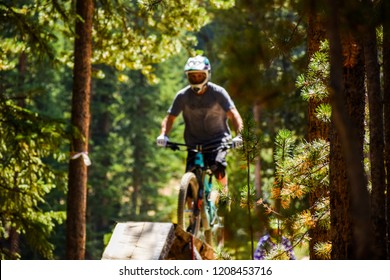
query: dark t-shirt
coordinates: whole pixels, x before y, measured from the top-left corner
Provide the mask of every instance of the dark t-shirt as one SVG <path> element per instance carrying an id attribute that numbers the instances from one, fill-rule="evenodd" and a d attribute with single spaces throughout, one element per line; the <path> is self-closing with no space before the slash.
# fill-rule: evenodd
<path id="1" fill-rule="evenodd" d="M 228 125 L 226 112 L 235 107 L 234 103 L 225 89 L 213 83 L 209 82 L 206 92 L 200 95 L 196 94 L 189 86 L 179 91 L 176 96 L 171 106 L 168 111 L 168 113 L 174 116 L 178 116 L 182 111 L 185 124 L 184 138 L 186 143 L 190 145 L 203 144 L 219 140 L 231 138 L 230 130 Z"/>

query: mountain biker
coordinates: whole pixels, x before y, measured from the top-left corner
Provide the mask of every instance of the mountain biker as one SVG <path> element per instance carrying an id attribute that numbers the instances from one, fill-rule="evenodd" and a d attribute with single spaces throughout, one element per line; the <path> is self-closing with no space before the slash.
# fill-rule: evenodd
<path id="1" fill-rule="evenodd" d="M 243 121 L 231 98 L 226 90 L 222 87 L 214 83 L 210 82 L 211 70 L 211 66 L 207 57 L 203 56 L 195 56 L 188 59 L 185 65 L 184 70 L 188 80 L 189 85 L 179 91 L 176 95 L 161 125 L 161 132 L 156 141 L 158 146 L 165 147 L 169 140 L 168 136 L 170 131 L 177 116 L 182 112 L 185 125 L 184 138 L 186 145 L 200 145 L 218 141 L 225 142 L 232 140 L 233 147 L 238 147 L 242 146 L 243 141 L 240 133 L 243 128 Z M 227 196 L 228 190 L 228 181 L 226 171 L 226 160 L 227 150 L 221 150 L 214 153 L 205 153 L 204 158 L 205 163 L 209 166 L 223 189 L 222 192 Z M 187 158 L 186 171 L 191 171 L 194 160 L 195 153 L 189 150 Z M 236 136 L 232 139 L 230 128 L 227 120 L 231 121 Z"/>

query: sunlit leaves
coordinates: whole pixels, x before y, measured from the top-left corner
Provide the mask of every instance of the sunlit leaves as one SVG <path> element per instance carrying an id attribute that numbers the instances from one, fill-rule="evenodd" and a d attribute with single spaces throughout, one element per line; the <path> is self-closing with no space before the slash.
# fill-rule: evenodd
<path id="1" fill-rule="evenodd" d="M 118 71 L 131 70 L 140 70 L 148 79 L 149 83 L 157 83 L 152 66 L 179 52 L 184 48 L 193 47 L 196 41 L 194 35 L 190 32 L 194 32 L 209 22 L 205 7 L 201 7 L 197 1 L 166 1 L 138 1 L 137 4 L 119 1 L 113 10 L 107 10 L 106 7 L 97 7 L 95 13 L 94 42 L 94 63 L 104 63 L 110 65 L 114 65 Z M 112 16 L 113 11 L 118 15 Z"/>
<path id="2" fill-rule="evenodd" d="M 316 140 L 309 143 L 304 141 L 298 142 L 290 131 L 286 130 L 281 130 L 278 134 L 275 141 L 275 154 L 276 172 L 275 183 L 272 189 L 272 194 L 273 198 L 278 200 L 283 209 L 288 209 L 294 206 L 293 202 L 305 199 L 309 193 L 320 190 L 325 196 L 319 199 L 313 204 L 312 209 L 305 209 L 292 216 L 284 217 L 286 221 L 291 227 L 294 232 L 293 240 L 297 243 L 302 242 L 310 229 L 316 227 L 329 228 L 330 224 L 330 216 L 329 197 L 326 196 L 329 188 L 329 143 L 324 140 Z"/>
<path id="3" fill-rule="evenodd" d="M 309 210 L 303 210 L 294 217 L 293 228 L 295 230 L 298 232 L 304 230 L 306 230 L 314 226 L 315 225 L 315 221 L 313 217 L 313 216 Z"/>
<path id="4" fill-rule="evenodd" d="M 211 0 L 210 2 L 211 6 L 216 8 L 219 9 L 228 9 L 234 7 L 235 3 L 235 1 L 233 0 Z"/>
<path id="5" fill-rule="evenodd" d="M 331 107 L 329 103 L 324 104 L 323 102 L 322 104 L 318 105 L 318 106 L 315 111 L 316 115 L 317 118 L 321 121 L 325 123 L 330 123 L 331 119 L 331 111 L 332 113 Z"/>
<path id="6" fill-rule="evenodd" d="M 66 28 L 63 20 L 66 16 L 65 11 L 66 7 L 69 7 L 69 1 L 62 1 L 61 6 L 55 1 L 21 1 L 24 3 L 14 3 L 11 5 L 0 4 L 0 9 L 2 25 L 0 26 L 1 36 L 1 41 L 12 37 L 14 46 L 19 46 L 23 45 L 23 48 L 18 50 L 19 53 L 22 52 L 31 54 L 38 58 L 50 57 L 54 61 L 62 57 L 55 47 L 58 37 L 59 32 L 65 32 Z M 11 54 L 15 54 L 15 51 L 0 43 L 1 51 L 7 55 L 6 60 L 11 61 L 16 58 Z"/>
<path id="7" fill-rule="evenodd" d="M 37 115 L 15 105 L 11 102 L 1 99 L 0 126 L 0 206 L 1 220 L 0 224 L 1 232 L 0 238 L 7 240 L 7 232 L 11 229 L 22 235 L 26 240 L 31 249 L 48 259 L 53 258 L 53 246 L 48 240 L 53 231 L 55 224 L 64 221 L 64 212 L 45 211 L 45 196 L 53 190 L 61 179 L 65 182 L 65 175 L 55 170 L 54 165 L 66 160 L 65 154 L 59 149 L 66 139 L 63 124 L 42 119 Z M 9 256 L 3 247 L 0 251 L 4 258 L 14 258 L 19 256 Z"/>
<path id="8" fill-rule="evenodd" d="M 332 246 L 331 243 L 327 242 L 319 242 L 321 243 L 317 243 L 314 247 L 314 249 L 316 253 L 321 259 L 326 260 L 326 259 L 329 260 L 331 259 L 331 250 Z"/>
<path id="9" fill-rule="evenodd" d="M 329 196 L 325 196 L 317 200 L 313 206 L 314 208 L 315 218 L 317 222 L 317 226 L 318 226 L 324 229 L 330 229 L 330 200 Z"/>
<path id="10" fill-rule="evenodd" d="M 256 204 L 256 192 L 254 188 L 255 187 L 252 187 L 248 186 L 249 190 L 248 189 L 244 189 L 241 191 L 240 198 L 240 206 L 243 208 L 245 208 L 249 206 L 252 209 L 254 209 Z M 233 200 L 234 202 L 234 197 Z"/>
<path id="11" fill-rule="evenodd" d="M 288 253 L 285 249 L 283 245 L 281 243 L 277 243 L 275 247 L 271 249 L 265 257 L 264 259 L 267 260 L 289 260 L 290 258 L 289 254 Z"/>
<path id="12" fill-rule="evenodd" d="M 289 200 L 296 198 L 300 199 L 306 194 L 316 188 L 323 188 L 327 186 L 329 181 L 328 174 L 328 164 L 329 144 L 323 140 L 319 140 L 308 143 L 304 142 L 299 144 L 295 144 L 292 134 L 285 130 L 283 130 L 278 133 L 276 140 L 275 160 L 277 165 L 276 172 L 278 185 L 280 189 L 277 196 L 286 202 L 285 207 L 289 206 Z"/>
<path id="13" fill-rule="evenodd" d="M 280 167 L 283 167 L 284 162 L 285 164 L 285 159 L 289 158 L 291 156 L 294 143 L 295 143 L 295 139 L 294 139 L 291 131 L 289 130 L 283 129 L 278 132 L 278 133 L 276 137 L 275 142 L 276 147 L 274 156 L 276 164 Z"/>
<path id="14" fill-rule="evenodd" d="M 328 82 L 330 68 L 328 50 L 329 47 L 327 41 L 326 41 L 321 44 L 320 51 L 314 53 L 309 63 L 307 72 L 297 77 L 296 86 L 301 89 L 301 93 L 302 97 L 306 100 L 311 100 L 323 101 L 328 95 L 328 88 L 329 80 Z"/>
<path id="15" fill-rule="evenodd" d="M 141 70 L 151 83 L 158 82 L 151 67 L 186 48 L 194 47 L 197 42 L 193 33 L 210 21 L 206 8 L 209 2 L 165 0 L 163 1 L 117 1 L 113 3 L 106 1 L 95 4 L 93 36 L 94 40 L 93 53 L 93 63 L 115 66 L 118 71 L 131 70 Z M 8 33 L 14 40 L 8 45 L 1 39 L 0 69 L 12 69 L 17 64 L 14 60 L 20 52 L 39 54 L 38 56 L 46 56 L 72 67 L 72 57 L 69 50 L 63 50 L 64 46 L 72 46 L 74 41 L 73 22 L 75 16 L 69 1 L 58 3 L 54 1 L 45 1 L 41 2 L 31 1 L 22 6 L 7 6 L 0 5 L 1 10 L 8 24 L 4 26 L 2 36 L 6 41 Z M 212 3 L 221 8 L 231 6 L 233 1 L 216 1 Z M 61 38 L 65 38 L 60 47 L 56 45 Z"/>
<path id="16" fill-rule="evenodd" d="M 0 41 L 0 71 L 10 70 L 16 67 L 17 62 L 16 57 L 16 55 L 26 49 L 26 47 L 24 43 L 16 41 L 15 39 L 11 38 L 5 38 L 1 40 Z"/>

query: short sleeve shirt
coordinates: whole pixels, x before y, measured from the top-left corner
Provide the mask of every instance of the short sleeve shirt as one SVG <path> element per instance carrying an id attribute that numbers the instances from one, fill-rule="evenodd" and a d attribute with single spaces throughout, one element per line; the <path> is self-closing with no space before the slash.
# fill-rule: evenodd
<path id="1" fill-rule="evenodd" d="M 224 88 L 213 83 L 209 82 L 206 92 L 200 95 L 195 93 L 189 86 L 179 91 L 176 95 L 171 106 L 168 111 L 168 113 L 174 116 L 178 116 L 182 112 L 185 124 L 184 139 L 187 144 L 192 145 L 208 143 L 219 140 L 231 138 L 230 130 L 227 121 L 227 112 L 235 107 L 234 103 L 227 92 Z"/>

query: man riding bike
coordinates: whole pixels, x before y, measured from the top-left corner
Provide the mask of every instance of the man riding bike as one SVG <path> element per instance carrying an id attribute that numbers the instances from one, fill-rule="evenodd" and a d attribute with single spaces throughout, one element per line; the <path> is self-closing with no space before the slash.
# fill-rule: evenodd
<path id="1" fill-rule="evenodd" d="M 169 110 L 161 125 L 161 132 L 157 139 L 157 145 L 163 147 L 167 145 L 169 133 L 177 116 L 182 112 L 185 124 L 184 137 L 186 145 L 201 145 L 209 143 L 232 141 L 233 147 L 240 147 L 243 141 L 240 134 L 243 128 L 243 121 L 231 98 L 226 90 L 222 87 L 214 83 L 210 82 L 211 70 L 211 66 L 207 57 L 201 56 L 195 56 L 188 59 L 185 65 L 184 71 L 190 84 L 177 93 Z M 227 150 L 219 150 L 213 153 L 206 154 L 204 160 L 206 165 L 210 166 L 211 170 L 222 187 L 222 191 L 227 197 L 228 191 L 228 180 L 226 172 L 226 160 Z M 189 150 L 187 158 L 186 172 L 192 170 L 193 166 L 195 153 Z M 236 135 L 233 139 L 228 124 L 228 120 L 230 120 Z"/>

